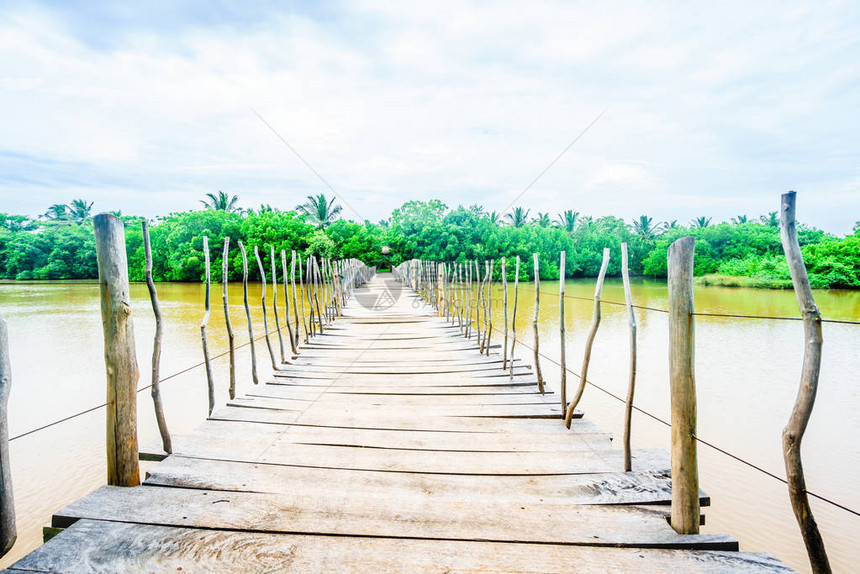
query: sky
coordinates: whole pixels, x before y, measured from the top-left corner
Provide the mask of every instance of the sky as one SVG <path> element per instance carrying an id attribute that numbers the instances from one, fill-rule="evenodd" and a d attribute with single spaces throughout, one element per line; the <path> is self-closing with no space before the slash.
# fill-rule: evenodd
<path id="1" fill-rule="evenodd" d="M 554 215 L 568 208 L 591 216 L 616 215 L 629 221 L 644 214 L 663 222 L 707 216 L 718 222 L 743 214 L 753 217 L 779 208 L 780 193 L 798 191 L 798 219 L 836 234 L 846 234 L 860 218 L 860 2 L 380 2 L 373 0 L 350 2 L 0 2 L 0 212 L 39 215 L 50 205 L 82 198 L 94 202 L 94 210 L 148 216 L 199 208 L 204 194 L 224 190 L 248 209 L 264 204 L 291 210 L 310 194 L 337 192 L 346 218 L 378 221 L 407 200 L 439 198 L 451 207 L 476 203 L 502 213 L 515 204 Z"/>

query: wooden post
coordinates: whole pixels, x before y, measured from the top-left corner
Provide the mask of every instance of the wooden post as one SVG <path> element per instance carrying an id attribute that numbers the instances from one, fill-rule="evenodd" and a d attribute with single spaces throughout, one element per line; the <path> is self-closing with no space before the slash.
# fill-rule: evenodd
<path id="1" fill-rule="evenodd" d="M 162 441 L 163 450 L 168 454 L 172 453 L 171 439 L 165 420 L 160 392 L 160 364 L 162 340 L 162 315 L 153 277 L 153 262 L 148 222 L 143 219 L 142 224 L 142 231 L 145 253 L 145 276 L 156 324 L 153 345 L 151 380 L 150 392 L 154 407 L 157 424 Z"/>
<path id="2" fill-rule="evenodd" d="M 285 322 L 288 332 L 292 354 L 297 355 L 298 351 L 294 334 L 290 321 L 290 299 L 289 276 L 287 272 L 286 254 L 285 250 L 281 250 L 282 274 L 284 284 L 285 316 Z"/>
<path id="3" fill-rule="evenodd" d="M 270 247 L 270 255 L 272 276 L 273 298 L 272 302 L 274 319 L 276 325 L 276 329 L 278 337 L 280 354 L 282 364 L 287 363 L 286 358 L 286 354 L 280 323 L 278 309 L 278 300 L 277 296 L 278 288 L 278 283 L 276 275 L 276 264 L 275 249 L 272 244 Z"/>
<path id="4" fill-rule="evenodd" d="M 671 397 L 671 470 L 672 491 L 671 525 L 680 534 L 695 534 L 699 532 L 700 510 L 697 451 L 695 438 L 697 413 L 694 371 L 694 310 L 693 277 L 695 237 L 683 237 L 670 245 L 668 252 L 669 336 L 670 344 L 669 353 Z"/>
<path id="5" fill-rule="evenodd" d="M 566 398 L 567 384 L 566 351 L 565 305 L 565 281 L 566 251 L 560 251 L 559 302 L 559 321 L 560 343 L 560 399 L 562 412 L 564 412 L 567 406 Z"/>
<path id="6" fill-rule="evenodd" d="M 267 281 L 264 267 L 256 245 L 254 251 L 260 274 L 262 283 L 262 292 L 261 301 L 263 321 L 264 335 L 271 362 L 273 371 L 280 371 L 276 358 L 269 334 L 266 305 L 266 295 Z"/>
<path id="7" fill-rule="evenodd" d="M 603 258 L 595 289 L 593 317 L 591 327 L 586 342 L 580 378 L 580 382 L 575 396 L 566 408 L 565 421 L 565 425 L 570 428 L 571 423 L 575 409 L 582 397 L 585 389 L 590 361 L 593 345 L 601 320 L 601 294 L 606 272 L 610 258 L 610 248 L 604 248 L 603 254 Z"/>
<path id="8" fill-rule="evenodd" d="M 238 245 L 240 250 L 243 264 L 243 298 L 246 314 L 249 337 L 252 376 L 252 380 L 255 385 L 259 383 L 257 371 L 257 364 L 255 348 L 255 340 L 253 332 L 251 313 L 249 304 L 248 289 L 248 268 L 247 255 L 242 241 L 238 241 Z"/>
<path id="9" fill-rule="evenodd" d="M 225 236 L 222 258 L 222 284 L 223 292 L 222 296 L 226 329 L 228 334 L 229 354 L 229 364 L 230 374 L 228 391 L 230 400 L 235 399 L 235 388 L 236 384 L 235 373 L 235 337 L 229 314 L 228 287 L 229 279 L 228 275 L 229 261 L 229 248 L 230 238 Z"/>
<path id="10" fill-rule="evenodd" d="M 510 360 L 510 378 L 512 381 L 514 370 L 514 362 L 516 343 L 517 343 L 516 336 L 517 332 L 516 327 L 516 316 L 518 300 L 518 284 L 520 261 L 520 257 L 516 255 L 515 272 L 514 301 L 512 313 L 512 338 Z"/>
<path id="11" fill-rule="evenodd" d="M 138 460 L 137 420 L 136 415 L 138 370 L 129 290 L 127 258 L 123 222 L 112 214 L 98 214 L 93 219 L 99 278 L 101 309 L 105 346 L 105 358 L 107 378 L 106 409 L 106 440 L 108 484 L 115 486 L 136 486 L 140 483 Z"/>
<path id="12" fill-rule="evenodd" d="M 477 329 L 479 348 L 479 352 L 483 355 L 484 343 L 486 336 L 486 318 L 485 295 L 484 287 L 486 280 L 487 261 L 485 261 L 485 270 L 483 275 L 481 274 L 480 267 L 476 260 L 476 271 L 479 281 L 478 298 L 476 304 L 476 323 L 481 326 Z M 482 329 L 484 334 L 481 335 Z"/>
<path id="13" fill-rule="evenodd" d="M 472 319 L 473 315 L 472 312 L 473 292 L 472 269 L 471 262 L 467 260 L 466 265 L 467 293 L 468 297 L 467 298 L 468 311 L 467 316 L 465 338 L 470 339 L 472 331 Z"/>
<path id="14" fill-rule="evenodd" d="M 632 469 L 631 442 L 631 435 L 632 413 L 637 366 L 637 324 L 633 306 L 628 264 L 628 256 L 627 243 L 621 243 L 622 263 L 622 274 L 627 314 L 628 314 L 630 356 L 629 369 L 629 378 L 628 391 L 626 399 L 623 438 L 624 471 L 629 473 Z"/>
<path id="15" fill-rule="evenodd" d="M 17 532 L 12 479 L 9 448 L 8 415 L 8 404 L 11 387 L 11 370 L 9 346 L 8 329 L 5 319 L 0 314 L 0 556 L 7 554 L 12 548 L 17 538 Z"/>
<path id="16" fill-rule="evenodd" d="M 487 315 L 486 342 L 485 347 L 487 356 L 489 356 L 492 331 L 493 326 L 492 317 L 492 283 L 494 264 L 494 260 L 491 260 L 489 264 L 487 286 L 487 302 L 486 300 Z"/>
<path id="17" fill-rule="evenodd" d="M 303 273 L 301 255 L 299 253 L 298 260 L 299 281 L 300 287 L 300 300 L 302 321 L 305 335 L 305 343 L 309 343 L 309 338 L 307 320 L 305 313 L 304 300 L 305 302 L 305 292 L 303 280 Z M 298 329 L 298 322 L 297 324 L 297 331 Z"/>
<path id="18" fill-rule="evenodd" d="M 210 416 L 214 409 L 214 382 L 206 333 L 206 329 L 210 313 L 210 296 L 211 286 L 209 249 L 207 236 L 203 236 L 203 245 L 205 268 L 205 311 L 203 319 L 200 326 L 205 368 L 207 383 L 209 410 L 208 410 Z"/>
<path id="19" fill-rule="evenodd" d="M 796 206 L 796 192 L 791 191 L 782 195 L 780 225 L 782 246 L 785 252 L 798 304 L 803 318 L 804 330 L 804 354 L 801 375 L 801 383 L 791 415 L 782 435 L 783 451 L 790 499 L 807 551 L 812 570 L 815 574 L 832 572 L 823 540 L 809 504 L 801 456 L 802 440 L 814 406 L 818 385 L 823 341 L 821 317 L 812 292 L 797 236 L 795 216 Z"/>
<path id="20" fill-rule="evenodd" d="M 445 293 L 444 287 L 445 281 L 445 268 L 443 264 L 437 263 L 437 313 L 440 317 L 444 315 Z"/>
<path id="21" fill-rule="evenodd" d="M 319 324 L 320 334 L 324 333 L 323 317 L 320 308 L 319 288 L 320 286 L 320 272 L 316 256 L 311 257 L 312 271 L 314 279 L 314 301 Z"/>
<path id="22" fill-rule="evenodd" d="M 503 371 L 507 369 L 508 343 L 508 334 L 509 330 L 508 321 L 508 294 L 506 272 L 506 259 L 503 255 L 501 262 L 501 275 L 503 294 L 504 331 L 503 352 Z"/>
<path id="23" fill-rule="evenodd" d="M 534 317 L 533 316 L 534 353 L 534 361 L 538 387 L 543 395 L 545 392 L 544 382 L 540 366 L 539 345 L 539 331 L 538 327 L 539 315 L 540 293 L 540 285 L 539 264 L 538 253 L 533 253 L 534 272 L 535 294 Z"/>

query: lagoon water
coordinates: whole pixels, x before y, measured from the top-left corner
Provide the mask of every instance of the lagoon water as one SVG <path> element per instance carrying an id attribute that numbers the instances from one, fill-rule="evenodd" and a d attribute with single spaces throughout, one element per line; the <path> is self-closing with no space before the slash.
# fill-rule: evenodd
<path id="1" fill-rule="evenodd" d="M 798 391 L 804 329 L 799 321 L 696 317 L 696 372 L 701 438 L 782 477 L 781 433 Z M 9 413 L 12 437 L 102 403 L 106 394 L 98 287 L 95 283 L 20 284 L 0 284 L 0 311 L 9 323 L 13 376 Z M 20 540 L 0 565 L 4 567 L 41 544 L 41 530 L 55 511 L 105 483 L 103 408 L 12 441 L 11 453 Z M 824 324 L 824 350 L 819 396 L 802 449 L 809 490 L 860 510 L 860 448 L 857 440 L 860 435 L 860 325 Z M 808 571 L 805 553 L 784 484 L 701 444 L 699 450 L 701 487 L 712 497 L 704 532 L 727 532 L 740 539 L 742 550 L 770 552 L 800 571 Z M 196 284 L 159 284 L 165 324 L 162 378 L 202 361 L 199 326 L 203 313 L 203 286 Z M 667 321 L 665 313 L 639 309 L 639 356 L 636 405 L 662 419 L 669 419 Z M 626 395 L 628 339 L 625 308 L 606 303 L 588 378 L 618 396 Z M 697 312 L 770 316 L 798 316 L 793 292 L 696 286 Z M 187 433 L 205 419 L 207 408 L 205 372 L 198 367 L 161 385 L 167 420 L 173 434 Z M 854 572 L 860 557 L 860 517 L 813 499 L 812 504 L 836 572 Z M 578 373 L 592 312 L 593 280 L 567 281 L 566 298 L 567 365 Z M 145 284 L 132 285 L 134 323 L 142 385 L 148 385 L 154 325 Z M 620 449 L 623 403 L 589 385 L 580 406 L 591 420 L 615 435 Z M 540 332 L 542 353 L 557 359 L 560 353 L 557 282 L 542 283 Z M 860 291 L 816 291 L 816 299 L 826 319 L 860 320 Z M 633 447 L 668 448 L 669 429 L 643 414 L 633 414 Z M 532 345 L 533 283 L 520 284 L 517 320 L 518 339 Z M 665 282 L 635 280 L 633 295 L 635 304 L 665 309 L 667 301 Z M 227 349 L 219 285 L 213 285 L 213 311 L 208 333 L 213 355 Z M 140 443 L 157 444 L 157 432 L 148 391 L 139 396 Z M 230 284 L 230 311 L 238 345 L 248 340 L 240 284 Z M 238 394 L 251 390 L 249 348 L 244 346 L 237 352 Z M 502 342 L 503 319 L 501 286 L 494 286 L 494 342 Z M 218 404 L 227 400 L 227 364 L 224 358 L 215 361 Z M 602 293 L 605 301 L 624 301 L 620 281 L 609 280 Z M 261 335 L 260 284 L 251 289 L 256 334 Z M 271 374 L 266 346 L 260 340 L 257 350 L 261 379 Z M 550 387 L 558 390 L 558 367 L 543 359 L 542 369 Z M 531 362 L 532 351 L 518 345 L 516 355 Z M 509 287 L 509 306 L 513 304 L 513 285 Z M 571 388 L 579 381 L 569 375 Z"/>

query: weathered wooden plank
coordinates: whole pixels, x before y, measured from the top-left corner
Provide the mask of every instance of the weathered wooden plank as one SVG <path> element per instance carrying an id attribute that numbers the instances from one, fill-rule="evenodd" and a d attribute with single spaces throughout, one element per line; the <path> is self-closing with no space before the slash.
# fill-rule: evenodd
<path id="1" fill-rule="evenodd" d="M 104 486 L 53 515 L 53 527 L 67 527 L 80 518 L 171 526 L 283 533 L 330 534 L 338 535 L 511 542 L 533 542 L 598 546 L 737 550 L 737 541 L 726 535 L 678 535 L 667 523 L 662 513 L 641 507 L 602 505 L 577 506 L 545 503 L 511 503 L 433 500 L 426 497 L 421 501 L 343 491 L 324 497 L 309 496 L 305 493 L 286 493 L 278 494 L 218 491 L 144 486 L 125 488 Z"/>
<path id="2" fill-rule="evenodd" d="M 575 546 L 416 540 L 397 538 L 361 538 L 226 531 L 81 520 L 49 543 L 17 563 L 22 568 L 17 572 L 91 572 L 104 570 L 107 563 L 114 571 L 167 572 L 188 572 L 205 571 L 229 573 L 262 572 L 343 572 L 366 573 L 418 571 L 432 573 L 467 572 L 568 572 L 573 569 L 584 574 L 602 574 L 606 572 L 683 571 L 706 573 L 783 573 L 792 572 L 770 555 L 719 551 L 607 548 Z"/>
<path id="3" fill-rule="evenodd" d="M 668 471 L 598 473 L 579 475 L 546 475 L 537 480 L 533 477 L 512 475 L 484 476 L 401 473 L 340 469 L 325 469 L 194 458 L 174 455 L 148 472 L 146 484 L 187 488 L 268 493 L 310 492 L 320 495 L 329 490 L 346 490 L 372 494 L 399 496 L 427 496 L 449 500 L 550 502 L 560 504 L 668 504 L 672 498 Z M 701 492 L 703 506 L 709 503 L 707 496 Z"/>
<path id="4" fill-rule="evenodd" d="M 499 432 L 514 431 L 539 433 L 548 432 L 557 432 L 560 422 L 556 419 L 499 419 L 480 417 L 464 417 L 460 416 L 415 418 L 394 413 L 382 414 L 370 420 L 363 416 L 343 415 L 334 417 L 326 413 L 309 412 L 301 413 L 276 409 L 252 408 L 248 405 L 229 405 L 213 413 L 212 420 L 236 420 L 262 422 L 274 424 L 301 424 L 311 426 L 338 426 L 350 428 L 402 429 L 448 431 L 484 431 Z M 590 428 L 597 429 L 590 422 Z"/>

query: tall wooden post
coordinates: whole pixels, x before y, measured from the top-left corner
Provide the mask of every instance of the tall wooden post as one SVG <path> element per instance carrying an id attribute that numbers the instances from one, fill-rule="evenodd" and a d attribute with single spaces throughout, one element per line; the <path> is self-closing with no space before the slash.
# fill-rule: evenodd
<path id="1" fill-rule="evenodd" d="M 123 222 L 112 214 L 99 214 L 93 218 L 99 277 L 101 308 L 105 346 L 105 358 L 107 378 L 106 409 L 106 443 L 108 484 L 118 486 L 135 486 L 139 484 L 137 424 L 136 414 L 138 370 L 129 290 L 127 258 Z"/>
<path id="2" fill-rule="evenodd" d="M 625 419 L 623 439 L 624 471 L 628 472 L 632 471 L 631 438 L 632 415 L 637 367 L 637 324 L 633 306 L 628 264 L 628 252 L 626 243 L 621 243 L 622 263 L 622 273 L 629 330 L 629 380 L 625 408 Z"/>
<path id="3" fill-rule="evenodd" d="M 252 381 L 255 385 L 259 383 L 257 367 L 255 344 L 255 340 L 253 332 L 252 321 L 248 295 L 248 268 L 247 255 L 242 241 L 240 240 L 238 244 L 240 251 L 243 264 L 243 302 L 246 313 L 246 317 L 249 335 L 250 352 L 251 360 Z"/>
<path id="4" fill-rule="evenodd" d="M 801 458 L 801 443 L 814 406 L 818 385 L 823 341 L 820 311 L 815 303 L 797 236 L 795 217 L 796 192 L 792 191 L 782 196 L 781 209 L 781 237 L 804 326 L 804 354 L 801 376 L 801 383 L 789 421 L 782 433 L 784 460 L 791 504 L 800 528 L 812 569 L 815 574 L 831 572 L 825 546 L 809 504 Z"/>
<path id="5" fill-rule="evenodd" d="M 211 415 L 214 409 L 214 380 L 212 371 L 206 331 L 207 326 L 210 315 L 210 292 L 211 288 L 210 267 L 210 257 L 208 243 L 208 236 L 203 236 L 203 244 L 205 271 L 205 313 L 200 327 L 204 358 L 205 369 L 207 380 L 209 415 Z"/>
<path id="6" fill-rule="evenodd" d="M 670 342 L 669 355 L 671 399 L 671 471 L 672 489 L 671 522 L 673 528 L 680 534 L 695 534 L 699 533 L 700 511 L 697 447 L 694 437 L 696 430 L 697 412 L 694 367 L 695 356 L 693 276 L 695 237 L 684 237 L 671 244 L 668 251 L 669 337 Z"/>
<path id="7" fill-rule="evenodd" d="M 11 470 L 9 447 L 8 418 L 8 403 L 11 387 L 11 371 L 8 332 L 7 325 L 4 318 L 0 315 L 0 556 L 6 555 L 13 546 L 17 538 L 17 532 Z"/>
<path id="8" fill-rule="evenodd" d="M 535 300 L 533 322 L 534 344 L 534 363 L 538 387 L 541 393 L 545 393 L 544 381 L 542 375 L 540 364 L 539 343 L 539 329 L 538 325 L 539 321 L 540 291 L 539 259 L 537 253 L 533 253 L 534 270 Z"/>
<path id="9" fill-rule="evenodd" d="M 508 319 L 508 295 L 506 271 L 506 259 L 503 255 L 501 262 L 501 278 L 503 294 L 504 331 L 503 342 L 503 363 L 502 367 L 503 371 L 507 369 L 508 347 L 508 334 L 509 330 Z"/>
<path id="10" fill-rule="evenodd" d="M 290 293 L 289 276 L 287 271 L 286 254 L 285 250 L 281 250 L 282 276 L 284 285 L 285 317 L 285 324 L 287 328 L 292 354 L 297 356 L 298 352 L 296 344 L 296 339 L 290 321 Z"/>
<path id="11" fill-rule="evenodd" d="M 566 351 L 565 300 L 565 283 L 566 251 L 560 251 L 559 302 L 559 322 L 560 344 L 560 399 L 562 412 L 564 412 L 567 406 L 566 398 L 567 386 Z"/>
<path id="12" fill-rule="evenodd" d="M 164 415 L 160 391 L 160 362 L 162 342 L 162 315 L 153 277 L 153 261 L 148 223 L 145 219 L 142 223 L 142 233 L 144 242 L 145 260 L 145 275 L 156 325 L 153 344 L 151 379 L 151 388 L 150 392 L 154 407 L 157 424 L 162 441 L 163 450 L 168 454 L 172 453 L 172 443 Z"/>
<path id="13" fill-rule="evenodd" d="M 518 254 L 516 257 L 514 287 L 514 300 L 512 314 L 512 338 L 509 368 L 510 378 L 512 381 L 514 370 L 515 352 L 517 340 L 516 336 L 517 332 L 516 327 L 516 317 L 518 301 L 518 284 L 519 276 L 520 258 Z"/>
<path id="14" fill-rule="evenodd" d="M 225 326 L 228 334 L 229 356 L 229 380 L 228 393 L 231 400 L 235 398 L 236 377 L 235 376 L 235 337 L 229 313 L 228 287 L 229 279 L 228 275 L 229 269 L 229 248 L 230 238 L 225 236 L 222 258 L 222 301 L 225 319 Z"/>

